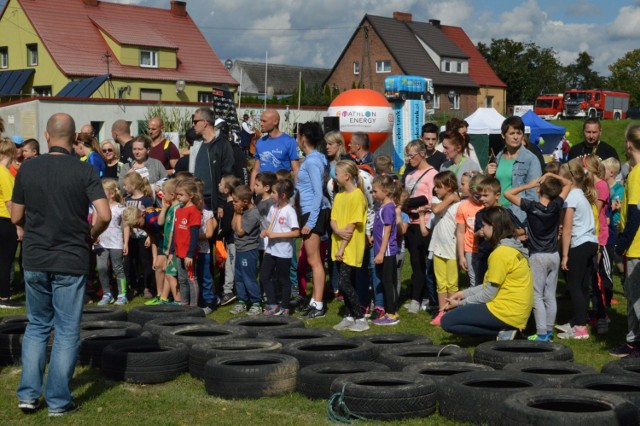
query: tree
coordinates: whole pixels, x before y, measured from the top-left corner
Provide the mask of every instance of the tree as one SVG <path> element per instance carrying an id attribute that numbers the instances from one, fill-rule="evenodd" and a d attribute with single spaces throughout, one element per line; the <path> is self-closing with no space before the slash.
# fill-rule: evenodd
<path id="1" fill-rule="evenodd" d="M 577 88 L 586 89 L 603 88 L 606 80 L 590 68 L 594 62 L 592 56 L 585 51 L 579 53 L 576 62 L 565 67 L 567 88 Z"/>
<path id="2" fill-rule="evenodd" d="M 640 49 L 636 49 L 626 53 L 626 54 L 608 67 L 611 72 L 609 79 L 609 89 L 623 91 L 630 93 L 631 97 L 631 103 L 635 105 L 640 103 L 640 86 L 638 83 L 640 80 Z"/>
<path id="3" fill-rule="evenodd" d="M 502 39 L 492 39 L 491 44 L 478 43 L 477 48 L 486 59 L 494 71 L 507 85 L 507 104 L 513 105 L 518 104 L 533 104 L 538 95 L 543 93 L 560 92 L 564 90 L 564 85 L 562 80 L 563 70 L 552 48 L 542 48 L 533 43 L 523 43 L 504 38 Z"/>

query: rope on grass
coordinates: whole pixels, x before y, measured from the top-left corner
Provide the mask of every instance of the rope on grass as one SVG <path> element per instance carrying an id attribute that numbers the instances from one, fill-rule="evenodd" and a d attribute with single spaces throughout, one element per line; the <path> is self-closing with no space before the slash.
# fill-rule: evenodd
<path id="1" fill-rule="evenodd" d="M 361 420 L 366 420 L 365 417 L 352 413 L 344 402 L 344 393 L 346 384 L 344 384 L 341 391 L 334 394 L 328 399 L 327 413 L 328 419 L 333 422 L 352 424 L 352 419 Z"/>
<path id="2" fill-rule="evenodd" d="M 448 344 L 439 350 L 437 355 L 436 360 L 438 360 L 442 352 L 449 347 L 456 347 L 460 349 L 461 349 L 459 345 L 452 344 Z"/>

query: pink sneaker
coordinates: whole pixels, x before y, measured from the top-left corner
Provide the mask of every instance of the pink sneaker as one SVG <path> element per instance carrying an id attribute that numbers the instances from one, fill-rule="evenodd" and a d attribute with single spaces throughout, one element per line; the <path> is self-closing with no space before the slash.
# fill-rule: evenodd
<path id="1" fill-rule="evenodd" d="M 437 315 L 430 323 L 431 325 L 440 326 L 441 324 L 441 320 L 444 314 L 444 311 L 439 311 Z"/>

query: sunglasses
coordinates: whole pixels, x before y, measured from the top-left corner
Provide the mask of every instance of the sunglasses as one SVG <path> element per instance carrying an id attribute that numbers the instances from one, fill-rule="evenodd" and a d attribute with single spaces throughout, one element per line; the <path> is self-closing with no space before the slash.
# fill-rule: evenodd
<path id="1" fill-rule="evenodd" d="M 192 124 L 195 125 L 199 122 L 204 121 L 206 120 L 203 119 L 200 119 L 196 120 L 192 120 Z"/>
<path id="2" fill-rule="evenodd" d="M 101 152 L 105 153 L 114 152 L 114 150 L 109 148 L 106 148 L 101 150 L 103 151 Z"/>

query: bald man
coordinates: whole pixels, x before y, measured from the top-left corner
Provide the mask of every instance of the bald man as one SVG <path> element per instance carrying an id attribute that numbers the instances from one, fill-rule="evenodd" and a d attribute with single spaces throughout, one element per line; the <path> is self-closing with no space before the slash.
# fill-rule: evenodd
<path id="1" fill-rule="evenodd" d="M 62 416 L 77 410 L 79 406 L 73 401 L 69 386 L 74 370 L 80 342 L 80 324 L 84 302 L 85 285 L 89 271 L 89 259 L 91 247 L 111 221 L 111 212 L 99 177 L 94 167 L 88 163 L 79 161 L 71 155 L 72 143 L 76 138 L 74 121 L 68 114 L 57 113 L 48 120 L 45 135 L 50 153 L 32 159 L 23 164 L 16 180 L 12 200 L 11 221 L 17 225 L 24 225 L 23 260 L 28 322 L 22 344 L 22 376 L 17 392 L 20 410 L 28 414 L 39 409 L 41 396 L 44 392 L 50 416 Z M 54 325 L 55 331 L 45 390 L 43 386 L 48 343 Z M 90 205 L 94 207 L 94 225 L 86 221 Z"/>
<path id="2" fill-rule="evenodd" d="M 164 165 L 166 172 L 171 173 L 180 157 L 180 153 L 177 147 L 170 141 L 164 137 L 164 128 L 163 121 L 158 117 L 153 117 L 148 121 L 147 128 L 149 135 L 152 140 L 151 148 L 149 152 L 149 157 L 154 158 L 161 162 Z"/>
<path id="3" fill-rule="evenodd" d="M 279 113 L 276 110 L 268 109 L 262 113 L 260 120 L 263 133 L 263 137 L 259 139 L 256 145 L 255 160 L 250 179 L 250 188 L 253 190 L 256 175 L 260 172 L 270 171 L 275 173 L 279 170 L 284 169 L 292 172 L 294 180 L 296 176 L 299 168 L 299 159 L 296 140 L 287 134 L 280 131 L 279 127 L 280 119 Z"/>
<path id="4" fill-rule="evenodd" d="M 120 161 L 125 164 L 130 164 L 134 159 L 132 148 L 134 138 L 131 136 L 130 125 L 125 119 L 117 119 L 112 125 L 111 131 L 112 139 L 119 143 L 121 147 L 120 150 Z"/>
<path id="5" fill-rule="evenodd" d="M 79 133 L 86 134 L 93 136 L 95 136 L 95 131 L 92 125 L 90 124 L 86 124 L 82 126 Z"/>

